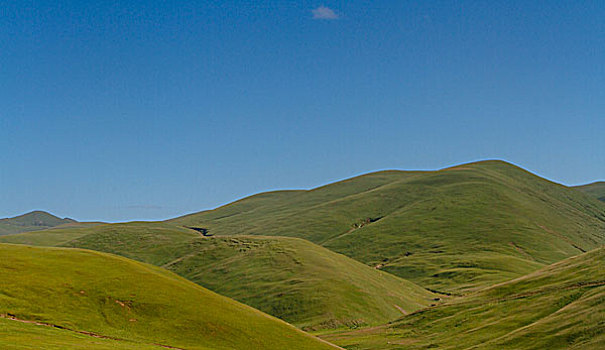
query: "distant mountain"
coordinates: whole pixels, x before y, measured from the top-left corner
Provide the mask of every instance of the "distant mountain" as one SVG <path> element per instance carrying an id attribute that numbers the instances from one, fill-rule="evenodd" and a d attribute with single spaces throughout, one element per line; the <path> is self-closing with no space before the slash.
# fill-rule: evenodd
<path id="1" fill-rule="evenodd" d="M 573 187 L 591 196 L 596 198 L 601 201 L 605 202 L 605 181 L 599 181 L 601 182 L 596 182 L 589 184 Z"/>
<path id="2" fill-rule="evenodd" d="M 22 215 L 11 218 L 0 219 L 0 235 L 4 235 L 38 230 L 42 230 L 58 226 L 78 222 L 74 220 L 67 218 L 62 219 L 44 211 L 33 211 Z"/>
<path id="3" fill-rule="evenodd" d="M 459 293 L 520 276 L 557 261 L 595 248 L 605 243 L 605 204 L 574 189 L 548 181 L 511 164 L 501 161 L 482 161 L 434 171 L 386 171 L 368 174 L 307 191 L 281 191 L 258 194 L 218 208 L 173 219 L 169 223 L 192 227 L 203 227 L 210 235 L 264 235 L 300 237 L 434 290 L 453 293 Z"/>
<path id="4" fill-rule="evenodd" d="M 200 349 L 335 349 L 336 347 L 309 335 L 284 322 L 245 305 L 212 292 L 163 269 L 108 254 L 77 249 L 45 248 L 0 244 L 0 349 Z"/>
<path id="5" fill-rule="evenodd" d="M 493 286 L 437 307 L 423 310 L 381 327 L 325 335 L 325 339 L 348 349 L 403 349 L 426 349 L 431 348 L 450 349 L 605 349 L 605 334 L 603 330 L 605 317 L 605 248 L 600 248 L 562 261 L 520 278 Z"/>

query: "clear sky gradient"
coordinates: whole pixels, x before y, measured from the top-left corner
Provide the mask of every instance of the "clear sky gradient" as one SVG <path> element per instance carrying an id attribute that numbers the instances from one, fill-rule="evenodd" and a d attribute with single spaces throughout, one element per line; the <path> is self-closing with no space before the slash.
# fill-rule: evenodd
<path id="1" fill-rule="evenodd" d="M 605 1 L 273 1 L 8 1 L 0 9 L 0 217 L 14 216 L 37 208 L 77 219 L 114 221 L 167 218 L 220 205 L 246 195 L 271 189 L 309 188 L 362 173 L 383 169 L 435 169 L 484 158 L 506 159 L 557 182 L 575 185 L 605 178 Z"/>

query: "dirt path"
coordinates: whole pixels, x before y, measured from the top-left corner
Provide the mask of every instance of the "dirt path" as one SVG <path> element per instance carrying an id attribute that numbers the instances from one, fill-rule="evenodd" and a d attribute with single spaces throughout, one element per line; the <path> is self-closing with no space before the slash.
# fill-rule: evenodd
<path id="1" fill-rule="evenodd" d="M 402 308 L 398 305 L 394 304 L 392 305 L 399 310 L 403 315 L 408 315 L 408 312 L 407 312 Z"/>
<path id="2" fill-rule="evenodd" d="M 170 269 L 170 267 L 179 263 L 185 259 L 189 258 L 196 255 L 197 253 L 198 252 L 193 252 L 180 257 L 161 266 L 161 267 L 166 269 Z"/>

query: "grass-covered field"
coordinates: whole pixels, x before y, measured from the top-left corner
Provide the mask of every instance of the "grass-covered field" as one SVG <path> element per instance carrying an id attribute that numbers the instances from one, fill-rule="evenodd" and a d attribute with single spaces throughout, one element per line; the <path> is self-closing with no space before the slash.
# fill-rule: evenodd
<path id="1" fill-rule="evenodd" d="M 0 249 L 0 325 L 3 334 L 0 338 L 0 348 L 36 347 L 41 349 L 72 348 L 110 348 L 117 344 L 123 349 L 150 349 L 157 345 L 191 349 L 328 349 L 332 346 L 302 332 L 284 322 L 228 298 L 218 295 L 163 269 L 108 254 L 76 249 L 46 248 L 1 244 Z M 16 320 L 37 322 L 42 325 L 21 322 Z"/>
<path id="2" fill-rule="evenodd" d="M 119 224 L 72 224 L 0 237 L 0 242 L 42 246 L 75 247 L 101 251 L 156 265 L 161 269 L 102 254 L 92 256 L 116 259 L 158 273 L 167 269 L 210 290 L 242 302 L 351 349 L 420 348 L 597 348 L 603 345 L 604 268 L 602 247 L 605 243 L 605 203 L 599 201 L 598 185 L 570 188 L 546 180 L 502 161 L 485 161 L 429 172 L 385 171 L 362 176 L 307 191 L 281 191 L 259 194 L 222 207 L 162 222 L 135 222 Z M 98 298 L 86 307 L 99 311 L 105 319 L 78 319 L 84 308 L 62 319 L 52 310 L 52 317 L 93 332 L 106 332 L 125 348 L 153 348 L 155 342 L 168 341 L 188 348 L 204 343 L 204 337 L 227 341 L 222 332 L 232 326 L 244 329 L 254 324 L 254 330 L 278 338 L 291 326 L 225 298 L 232 304 L 286 327 L 263 331 L 249 320 L 229 318 L 213 333 L 196 332 L 172 321 L 171 315 L 137 310 L 150 320 L 146 327 L 136 329 L 137 323 L 113 323 L 117 316 L 106 317 L 106 303 L 116 309 L 116 305 Z M 43 343 L 46 335 L 55 333 L 47 348 L 85 335 L 80 333 L 0 319 L 0 329 L 24 329 L 13 335 L 40 333 L 34 337 Z M 61 290 L 57 278 L 63 270 L 57 267 L 39 278 L 53 290 Z M 170 295 L 170 300 L 189 312 L 186 325 L 197 323 L 196 312 L 178 303 L 192 297 Z M 205 295 L 219 296 L 166 272 L 162 272 Z M 19 293 L 0 290 L 0 308 Z M 30 283 L 27 279 L 0 284 L 6 290 Z M 120 270 L 125 281 L 138 282 L 137 272 Z M 39 290 L 20 306 L 35 305 L 44 290 Z M 28 310 L 27 319 L 50 316 L 41 310 Z M 264 343 L 250 347 L 278 346 L 257 334 Z M 95 346 L 111 346 L 112 339 L 99 339 Z M 124 288 L 136 288 L 135 296 L 148 296 L 135 285 Z M 44 254 L 56 254 L 75 250 L 47 250 Z M 90 269 L 104 271 L 109 268 L 99 263 Z M 304 343 L 313 348 L 315 339 L 306 337 Z M 10 264 L 2 262 L 5 274 L 11 272 Z M 81 270 L 65 270 L 79 278 Z M 175 289 L 153 285 L 150 290 Z M 169 319 L 168 326 L 156 322 Z M 108 275 L 118 277 L 116 270 Z"/>
<path id="3" fill-rule="evenodd" d="M 59 246 L 66 245 L 70 242 L 84 236 L 93 234 L 113 237 L 112 242 L 116 248 L 125 243 L 129 246 L 136 248 L 142 252 L 148 252 L 150 257 L 157 256 L 162 256 L 169 253 L 169 249 L 163 248 L 166 244 L 177 243 L 181 243 L 200 236 L 196 231 L 173 225 L 159 222 L 129 222 L 131 223 L 109 224 L 92 224 L 78 225 L 67 227 L 61 227 L 40 231 L 35 231 L 3 236 L 0 237 L 0 243 L 7 243 L 22 244 L 38 246 Z M 133 239 L 136 241 L 121 242 L 119 237 L 124 234 L 126 239 Z"/>
<path id="4" fill-rule="evenodd" d="M 228 296 L 285 320 L 304 329 L 315 329 L 341 327 L 358 327 L 377 324 L 396 319 L 402 315 L 430 305 L 437 296 L 410 282 L 383 272 L 304 240 L 295 238 L 237 236 L 233 237 L 213 237 L 194 241 L 189 244 L 190 253 L 163 266 L 220 294 Z"/>
<path id="5" fill-rule="evenodd" d="M 203 237 L 196 231 L 175 227 L 168 224 L 130 223 L 100 225 L 91 229 L 87 228 L 63 230 L 56 229 L 43 232 L 31 232 L 2 238 L 15 243 L 77 247 L 112 253 L 166 268 L 220 294 L 230 297 L 305 329 L 352 327 L 381 324 L 434 303 L 437 296 L 410 282 L 368 266 L 302 239 L 282 237 L 238 236 Z"/>
<path id="6" fill-rule="evenodd" d="M 0 318 L 0 345 L 2 349 L 13 350 L 21 349 L 22 350 L 40 349 L 49 350 L 59 350 L 72 349 L 85 350 L 89 349 L 100 350 L 111 350 L 115 349 L 124 350 L 159 350 L 167 348 L 159 345 L 146 344 L 125 340 L 115 340 L 95 337 L 67 330 L 60 329 L 53 327 L 21 322 L 3 318 Z"/>
<path id="7" fill-rule="evenodd" d="M 601 248 L 554 264 L 526 276 L 485 289 L 440 306 L 420 311 L 387 325 L 357 331 L 326 334 L 323 338 L 349 349 L 424 349 L 428 348 L 453 349 L 599 349 L 605 348 L 605 249 Z"/>
<path id="8" fill-rule="evenodd" d="M 380 266 L 384 270 L 432 289 L 454 293 L 460 293 L 523 275 L 540 267 L 597 247 L 605 242 L 605 204 L 574 189 L 550 182 L 505 162 L 484 161 L 431 172 L 413 172 L 389 171 L 370 174 L 307 191 L 282 191 L 256 195 L 213 210 L 189 215 L 169 221 L 174 224 L 206 228 L 209 234 L 220 235 L 246 234 L 301 237 L 372 266 Z"/>
<path id="9" fill-rule="evenodd" d="M 198 237 L 179 242 L 170 231 L 140 234 L 131 229 L 123 229 L 119 235 L 116 230 L 108 230 L 104 233 L 93 233 L 71 241 L 67 245 L 114 253 L 153 263 L 170 270 L 218 293 L 235 299 L 305 329 L 331 328 L 344 326 L 355 327 L 386 322 L 435 302 L 435 295 L 410 282 L 367 266 L 347 257 L 301 239 L 278 237 L 242 236 Z"/>
<path id="10" fill-rule="evenodd" d="M 605 202 L 605 182 L 601 181 L 600 182 L 596 182 L 589 184 L 573 187 L 589 195 L 590 196 L 594 197 L 601 201 Z"/>

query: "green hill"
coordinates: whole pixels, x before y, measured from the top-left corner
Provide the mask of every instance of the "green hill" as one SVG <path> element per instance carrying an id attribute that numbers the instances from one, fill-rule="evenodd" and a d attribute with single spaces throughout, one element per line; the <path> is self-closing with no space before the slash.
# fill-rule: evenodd
<path id="1" fill-rule="evenodd" d="M 455 349 L 605 349 L 605 249 L 601 248 L 560 262 L 523 277 L 491 287 L 441 306 L 420 311 L 387 325 L 358 331 L 327 335 L 323 337 L 348 349 L 424 349 L 428 348 Z"/>
<path id="2" fill-rule="evenodd" d="M 0 329 L 3 335 L 0 339 L 0 348 L 7 349 L 33 348 L 50 349 L 66 348 L 131 349 L 175 348 L 202 349 L 327 349 L 334 347 L 302 332 L 284 322 L 225 297 L 218 295 L 163 269 L 108 254 L 77 249 L 37 248 L 26 246 L 0 244 Z"/>
<path id="3" fill-rule="evenodd" d="M 174 227 L 168 223 L 137 223 L 101 225 L 92 228 L 64 230 L 56 229 L 1 237 L 5 241 L 29 244 L 49 244 L 84 248 L 112 253 L 161 266 L 172 271 L 220 294 L 230 297 L 305 329 L 319 329 L 345 326 L 354 327 L 384 323 L 433 303 L 436 296 L 417 285 L 363 264 L 302 239 L 278 237 L 238 236 L 203 237 L 197 231 Z"/>
<path id="4" fill-rule="evenodd" d="M 553 262 L 587 251 L 605 243 L 605 204 L 578 191 L 543 179 L 509 163 L 498 161 L 483 161 L 435 171 L 416 172 L 386 171 L 365 175 L 308 191 L 282 191 L 259 194 L 218 208 L 170 220 L 172 224 L 206 229 L 208 235 L 252 235 L 287 236 L 304 238 L 369 265 L 375 266 L 428 288 L 445 292 L 460 293 L 521 276 Z"/>
<path id="5" fill-rule="evenodd" d="M 41 246 L 59 246 L 62 242 L 67 242 L 73 239 L 81 236 L 89 232 L 92 227 L 104 225 L 100 223 L 76 223 L 72 224 L 68 224 L 55 227 L 49 229 L 30 231 L 16 234 L 0 235 L 0 243 L 8 243 L 23 244 Z"/>
<path id="6" fill-rule="evenodd" d="M 11 218 L 0 219 L 0 235 L 12 234 L 16 233 L 46 229 L 62 225 L 76 223 L 76 221 L 68 218 L 62 219 L 46 212 L 40 211 L 32 211 L 32 212 Z"/>
<path id="7" fill-rule="evenodd" d="M 528 274 L 545 266 L 605 244 L 605 204 L 577 190 L 548 181 L 511 164 L 500 161 L 485 161 L 462 165 L 437 171 L 385 171 L 365 175 L 307 191 L 281 191 L 259 194 L 213 210 L 193 214 L 160 223 L 144 222 L 53 229 L 0 237 L 0 242 L 89 248 L 116 254 L 167 268 L 201 285 L 250 305 L 306 329 L 315 329 L 378 324 L 397 317 L 401 311 L 408 312 L 436 302 L 428 300 L 435 297 L 411 284 L 378 271 L 383 270 L 434 291 L 461 295 Z M 318 245 L 286 237 L 307 239 Z M 340 253 L 364 264 L 359 264 L 334 252 Z"/>
<path id="8" fill-rule="evenodd" d="M 605 202 L 605 182 L 603 181 L 599 181 L 601 182 L 596 182 L 589 184 L 573 187 L 591 196 L 596 198 L 601 201 Z"/>
<path id="9" fill-rule="evenodd" d="M 398 318 L 403 313 L 415 311 L 430 304 L 435 295 L 412 283 L 370 267 L 302 239 L 277 237 L 242 236 L 200 237 L 179 241 L 174 231 L 168 230 L 151 234 L 147 231 L 143 234 L 127 226 L 122 226 L 116 235 L 116 229 L 93 233 L 71 241 L 64 245 L 115 253 L 139 260 L 150 262 L 168 269 L 218 293 L 235 299 L 303 328 L 329 328 L 383 323 Z"/>

